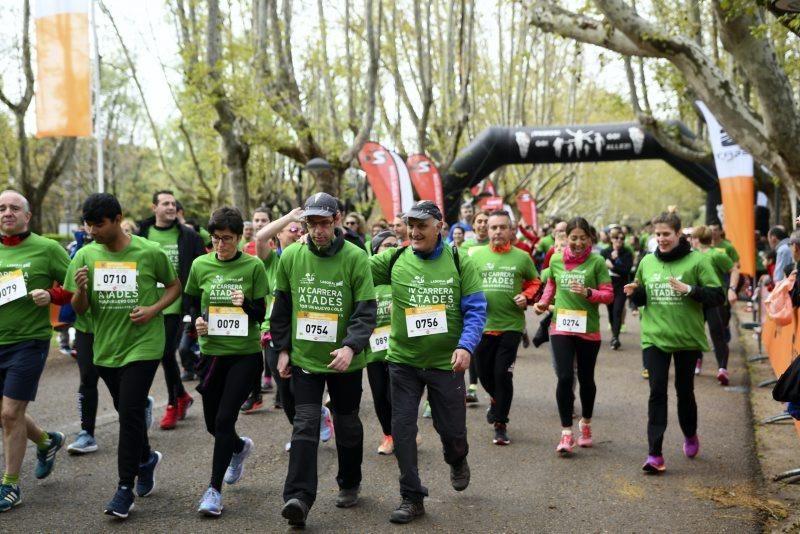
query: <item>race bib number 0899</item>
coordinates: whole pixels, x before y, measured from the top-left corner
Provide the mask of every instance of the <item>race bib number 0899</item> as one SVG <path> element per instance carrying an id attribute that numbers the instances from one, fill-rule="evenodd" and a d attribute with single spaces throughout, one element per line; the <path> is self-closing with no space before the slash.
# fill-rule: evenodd
<path id="1" fill-rule="evenodd" d="M 384 326 L 375 329 L 369 339 L 371 351 L 375 353 L 385 351 L 388 349 L 388 345 L 390 332 L 390 326 Z"/>

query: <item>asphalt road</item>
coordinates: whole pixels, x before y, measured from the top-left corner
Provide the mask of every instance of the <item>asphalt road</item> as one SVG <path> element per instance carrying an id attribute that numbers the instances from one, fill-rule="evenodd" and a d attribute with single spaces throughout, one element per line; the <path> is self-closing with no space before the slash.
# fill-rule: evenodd
<path id="1" fill-rule="evenodd" d="M 682 436 L 677 424 L 674 395 L 670 394 L 670 423 L 664 445 L 667 472 L 662 476 L 645 476 L 640 468 L 647 454 L 646 427 L 647 382 L 640 377 L 641 357 L 638 342 L 638 320 L 629 316 L 621 351 L 611 351 L 604 340 L 597 367 L 598 392 L 593 423 L 595 446 L 566 459 L 556 456 L 555 449 L 560 434 L 549 345 L 521 350 L 515 370 L 515 396 L 509 429 L 512 445 L 502 448 L 492 444 L 493 431 L 484 420 L 488 397 L 481 391 L 481 404 L 467 409 L 472 479 L 469 489 L 459 494 L 450 487 L 448 466 L 442 460 L 441 447 L 430 420 L 420 418 L 420 473 L 431 494 L 426 503 L 427 515 L 407 526 L 391 525 L 387 517 L 399 502 L 396 460 L 375 454 L 380 435 L 365 377 L 362 417 L 366 429 L 361 503 L 357 507 L 343 511 L 334 507 L 336 455 L 333 441 L 319 447 L 319 497 L 309 516 L 307 532 L 382 532 L 390 529 L 412 532 L 759 532 L 759 517 L 748 497 L 758 491 L 759 481 L 743 360 L 733 345 L 730 388 L 716 384 L 713 353 L 706 353 L 706 372 L 696 380 L 700 424 L 701 452 L 695 460 L 686 459 L 681 453 Z M 116 488 L 116 447 L 118 427 L 109 397 L 102 384 L 97 434 L 99 452 L 74 458 L 60 451 L 53 474 L 42 482 L 33 478 L 34 448 L 28 447 L 21 480 L 23 504 L 0 517 L 0 530 L 19 532 L 204 532 L 213 530 L 279 532 L 289 530 L 280 515 L 282 486 L 289 456 L 283 450 L 291 431 L 283 414 L 272 409 L 239 418 L 239 433 L 253 438 L 256 446 L 241 483 L 223 489 L 224 514 L 218 519 L 205 519 L 195 512 L 210 475 L 212 440 L 203 426 L 199 394 L 187 418 L 174 431 L 151 430 L 151 444 L 164 454 L 153 496 L 136 500 L 136 508 L 124 523 L 103 515 L 102 508 Z M 74 361 L 53 351 L 41 382 L 38 399 L 28 411 L 45 429 L 64 431 L 71 442 L 79 428 L 76 401 L 78 370 Z M 167 393 L 160 372 L 153 385 L 160 419 Z"/>

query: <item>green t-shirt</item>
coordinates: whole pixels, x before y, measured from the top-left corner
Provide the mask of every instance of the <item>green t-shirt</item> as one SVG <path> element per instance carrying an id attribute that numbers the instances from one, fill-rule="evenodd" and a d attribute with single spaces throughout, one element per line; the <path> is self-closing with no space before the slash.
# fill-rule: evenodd
<path id="1" fill-rule="evenodd" d="M 489 244 L 489 238 L 483 240 L 475 239 L 469 239 L 464 241 L 460 247 L 459 246 L 460 251 L 470 251 L 468 252 L 471 256 L 473 247 L 483 246 Z"/>
<path id="2" fill-rule="evenodd" d="M 391 317 L 392 289 L 390 285 L 380 285 L 375 287 L 376 298 L 377 302 L 377 318 L 376 327 L 370 340 L 370 344 L 365 351 L 367 363 L 380 362 L 385 361 L 388 349 L 388 345 L 386 335 L 390 333 Z M 372 351 L 373 343 L 376 348 L 381 348 L 382 350 Z"/>
<path id="3" fill-rule="evenodd" d="M 175 224 L 165 229 L 159 229 L 154 225 L 149 228 L 147 238 L 151 241 L 158 243 L 167 255 L 175 271 L 179 272 L 179 253 L 178 246 L 179 230 Z M 180 314 L 182 309 L 181 296 L 161 313 L 165 315 Z"/>
<path id="4" fill-rule="evenodd" d="M 19 296 L 0 306 L 0 345 L 7 345 L 29 340 L 49 340 L 52 332 L 49 306 L 37 306 L 29 295 L 33 289 L 50 289 L 54 281 L 63 282 L 69 261 L 66 251 L 55 241 L 32 233 L 19 244 L 14 246 L 7 246 L 0 244 L 0 298 L 4 299 Z"/>
<path id="5" fill-rule="evenodd" d="M 200 228 L 198 232 L 201 238 L 204 247 L 209 248 L 211 245 L 211 237 L 209 233 L 205 228 L 201 227 Z"/>
<path id="6" fill-rule="evenodd" d="M 209 324 L 209 328 L 214 328 L 215 324 L 224 330 L 233 320 L 242 327 L 239 334 L 245 333 L 244 326 L 246 324 L 246 335 L 211 334 L 198 337 L 201 351 L 205 355 L 220 356 L 260 353 L 260 324 L 250 319 L 240 307 L 234 307 L 231 302 L 230 290 L 241 290 L 246 298 L 255 301 L 263 300 L 269 291 L 266 271 L 260 259 L 241 252 L 238 257 L 229 261 L 219 261 L 214 252 L 194 259 L 191 267 L 185 291 L 187 295 L 201 298 L 201 310 Z"/>
<path id="7" fill-rule="evenodd" d="M 274 298 L 273 294 L 275 287 L 277 269 L 280 257 L 276 250 L 271 250 L 263 261 L 263 264 L 267 274 L 268 291 L 265 299 L 267 312 L 264 320 L 261 325 L 261 332 L 269 332 L 270 328 L 269 320 L 271 315 Z"/>
<path id="8" fill-rule="evenodd" d="M 91 310 L 89 309 L 83 314 L 76 314 L 76 320 L 73 326 L 78 331 L 85 333 L 93 333 L 93 327 L 91 315 Z"/>
<path id="9" fill-rule="evenodd" d="M 392 306 L 391 329 L 386 361 L 409 365 L 416 368 L 450 370 L 452 355 L 458 344 L 463 326 L 463 319 L 460 306 L 462 296 L 482 292 L 480 277 L 470 257 L 459 252 L 461 275 L 456 268 L 451 247 L 445 245 L 441 255 L 432 260 L 419 258 L 409 247 L 404 249 L 393 266 L 390 279 L 389 264 L 396 250 L 388 250 L 370 258 L 373 278 L 377 284 L 390 284 L 392 289 Z M 446 324 L 447 332 L 413 335 L 409 336 L 408 325 L 418 331 L 431 327 L 440 329 Z"/>
<path id="10" fill-rule="evenodd" d="M 543 284 L 546 284 L 547 282 L 550 278 L 551 273 L 549 267 L 547 267 L 541 272 L 540 277 Z"/>
<path id="11" fill-rule="evenodd" d="M 540 239 L 536 246 L 536 253 L 546 254 L 549 249 L 555 244 L 555 239 L 552 234 L 548 234 Z"/>
<path id="12" fill-rule="evenodd" d="M 551 275 L 556 285 L 556 292 L 553 317 L 553 324 L 557 324 L 558 313 L 564 313 L 568 311 L 585 312 L 587 321 L 585 333 L 590 334 L 599 332 L 599 317 L 598 304 L 589 302 L 585 296 L 570 292 L 569 285 L 572 280 L 576 280 L 588 288 L 595 289 L 602 284 L 610 284 L 611 280 L 605 260 L 599 254 L 591 253 L 583 263 L 568 271 L 565 267 L 563 253 L 558 253 L 551 257 L 550 267 Z"/>
<path id="13" fill-rule="evenodd" d="M 726 283 L 726 280 L 729 273 L 734 266 L 734 261 L 724 252 L 717 249 L 710 248 L 705 251 L 698 250 L 699 253 L 706 255 L 718 278 L 719 284 L 721 286 Z"/>
<path id="14" fill-rule="evenodd" d="M 720 287 L 719 281 L 710 262 L 705 255 L 693 251 L 682 258 L 671 262 L 664 262 L 658 259 L 655 254 L 648 254 L 640 262 L 635 278 L 645 289 L 647 297 L 646 306 L 641 309 L 641 343 L 643 348 L 654 346 L 665 352 L 693 350 L 707 351 L 709 347 L 705 333 L 703 309 L 703 305 L 687 295 L 682 295 L 674 291 L 669 284 L 669 278 L 674 277 L 691 286 Z"/>
<path id="15" fill-rule="evenodd" d="M 284 249 L 278 264 L 275 289 L 291 294 L 292 302 L 292 314 L 291 323 L 292 335 L 291 360 L 292 364 L 310 372 L 319 373 L 337 372 L 327 367 L 333 359 L 330 353 L 341 347 L 346 336 L 350 318 L 357 302 L 375 300 L 375 292 L 366 253 L 357 246 L 345 241 L 342 248 L 333 256 L 321 257 L 314 254 L 306 245 L 296 243 Z M 348 372 L 361 370 L 367 364 L 362 351 L 353 357 Z"/>
<path id="16" fill-rule="evenodd" d="M 95 336 L 93 348 L 95 365 L 106 367 L 121 367 L 136 361 L 157 360 L 162 357 L 165 340 L 163 314 L 160 313 L 144 325 L 136 325 L 130 319 L 129 313 L 137 306 L 150 306 L 157 302 L 163 292 L 156 284 L 170 284 L 178 277 L 167 256 L 157 244 L 138 236 L 132 236 L 130 244 L 120 252 L 111 252 L 103 245 L 92 243 L 80 249 L 70 263 L 65 282 L 65 289 L 75 291 L 74 273 L 80 267 L 89 266 L 88 295 Z M 134 271 L 135 275 L 135 289 L 104 290 L 98 291 L 94 290 L 95 283 L 102 283 L 101 277 L 95 278 L 95 270 L 114 268 Z M 120 279 L 122 275 L 110 275 L 110 277 Z"/>
<path id="17" fill-rule="evenodd" d="M 513 299 L 522 291 L 522 282 L 537 278 L 538 274 L 529 254 L 513 246 L 508 252 L 503 253 L 493 252 L 490 246 L 482 246 L 471 249 L 470 255 L 482 279 L 484 295 L 487 301 L 487 319 L 484 332 L 501 331 L 522 332 L 525 328 L 525 311 L 517 306 Z"/>
<path id="18" fill-rule="evenodd" d="M 734 263 L 738 263 L 740 258 L 738 253 L 736 249 L 732 243 L 728 239 L 723 239 L 715 248 L 724 252 L 729 256 Z"/>

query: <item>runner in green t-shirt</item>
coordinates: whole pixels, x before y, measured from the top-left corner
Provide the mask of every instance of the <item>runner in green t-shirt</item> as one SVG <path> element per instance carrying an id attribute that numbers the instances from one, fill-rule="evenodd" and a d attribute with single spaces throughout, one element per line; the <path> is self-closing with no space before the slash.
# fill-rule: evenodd
<path id="1" fill-rule="evenodd" d="M 181 295 L 181 284 L 166 254 L 156 245 L 137 236 L 128 236 L 121 227 L 122 212 L 120 204 L 114 196 L 106 193 L 94 193 L 83 204 L 82 215 L 95 242 L 79 250 L 70 264 L 65 281 L 65 289 L 73 291 L 72 306 L 79 315 L 91 310 L 95 336 L 93 350 L 98 373 L 108 388 L 119 416 L 118 489 L 105 508 L 104 513 L 126 519 L 134 501 L 133 484 L 136 478 L 136 494 L 141 497 L 149 495 L 155 487 L 154 472 L 161 459 L 161 453 L 150 449 L 145 422 L 145 409 L 149 390 L 161 359 L 164 342 L 164 325 L 162 312 Z M 157 284 L 164 285 L 164 291 L 158 290 Z"/>
<path id="2" fill-rule="evenodd" d="M 21 502 L 19 479 L 28 435 L 37 445 L 36 478 L 45 478 L 52 472 L 57 452 L 65 442 L 63 432 L 44 432 L 26 412 L 29 403 L 35 399 L 41 374 L 45 365 L 52 333 L 49 317 L 49 304 L 63 304 L 69 301 L 69 295 L 58 289 L 53 289 L 53 282 L 63 282 L 69 259 L 65 250 L 56 242 L 33 233 L 29 229 L 31 214 L 28 200 L 14 190 L 0 191 L 0 318 L 0 367 L 3 371 L 0 380 L 0 396 L 2 394 L 4 471 L 0 485 L 0 512 L 7 511 Z"/>
<path id="3" fill-rule="evenodd" d="M 391 328 L 387 358 L 391 380 L 392 430 L 395 452 L 400 470 L 400 490 L 402 502 L 389 519 L 396 523 L 407 523 L 424 514 L 423 500 L 427 493 L 418 476 L 416 442 L 418 409 L 423 389 L 427 388 L 435 426 L 443 445 L 445 461 L 450 465 L 452 486 L 459 492 L 467 488 L 471 477 L 467 461 L 466 412 L 464 400 L 464 373 L 478 344 L 486 318 L 486 304 L 479 275 L 471 259 L 445 244 L 441 237 L 442 215 L 436 204 L 430 201 L 419 201 L 406 215 L 411 245 L 395 251 L 386 251 L 370 258 L 374 281 L 379 285 L 390 284 L 392 289 L 392 307 Z"/>
<path id="4" fill-rule="evenodd" d="M 330 392 L 339 463 L 337 507 L 351 507 L 358 503 L 363 452 L 363 427 L 358 414 L 362 390 L 362 370 L 365 365 L 363 351 L 375 326 L 376 318 L 375 292 L 366 252 L 345 240 L 340 226 L 341 218 L 337 199 L 325 193 L 318 193 L 308 198 L 304 206 L 304 217 L 310 234 L 306 244 L 295 243 L 283 251 L 277 270 L 273 309 L 270 318 L 272 341 L 279 353 L 278 370 L 283 378 L 291 377 L 296 405 L 288 471 L 283 493 L 284 503 L 282 514 L 292 526 L 303 525 L 316 498 L 317 478 L 316 468 L 323 392 L 326 384 Z"/>
<path id="5" fill-rule="evenodd" d="M 494 425 L 495 434 L 493 444 L 507 446 L 510 442 L 507 432 L 508 417 L 513 397 L 513 369 L 525 324 L 525 311 L 528 301 L 534 298 L 541 284 L 535 267 L 529 254 L 511 244 L 514 231 L 510 215 L 504 211 L 498 211 L 491 214 L 488 220 L 488 232 L 491 245 L 476 247 L 470 250 L 470 256 L 481 275 L 485 297 L 487 301 L 487 318 L 482 337 L 475 354 L 480 380 L 491 399 L 487 420 Z"/>
<path id="6" fill-rule="evenodd" d="M 195 321 L 201 352 L 201 360 L 198 366 L 200 381 L 198 388 L 203 400 L 203 410 L 207 430 L 214 438 L 210 485 L 200 500 L 198 512 L 208 516 L 219 516 L 222 512 L 221 492 L 223 479 L 228 484 L 236 484 L 243 474 L 244 462 L 252 451 L 253 440 L 237 435 L 235 427 L 241 405 L 250 393 L 254 376 L 260 378 L 263 368 L 263 361 L 260 349 L 260 326 L 266 314 L 265 297 L 268 291 L 267 275 L 262 262 L 257 258 L 238 250 L 237 244 L 242 236 L 244 222 L 238 209 L 223 207 L 214 211 L 208 223 L 215 252 L 196 259 L 192 265 L 185 292 L 194 302 L 193 308 L 199 307 L 201 313 Z"/>
<path id="7" fill-rule="evenodd" d="M 729 385 L 729 374 L 727 369 L 729 356 L 729 349 L 726 332 L 726 326 L 729 322 L 731 313 L 730 304 L 726 301 L 720 306 L 703 306 L 703 315 L 708 326 L 718 366 L 717 379 L 721 386 Z M 707 226 L 698 226 L 693 229 L 691 241 L 694 249 L 707 257 L 717 277 L 718 282 L 722 288 L 734 267 L 734 262 L 728 254 L 712 247 L 712 233 Z M 695 373 L 700 373 L 703 352 L 701 352 L 696 366 Z"/>
<path id="8" fill-rule="evenodd" d="M 580 435 L 576 443 L 581 447 L 593 446 L 591 426 L 596 390 L 594 371 L 601 342 L 598 304 L 610 304 L 613 300 L 613 289 L 608 269 L 602 256 L 592 252 L 592 241 L 593 229 L 583 217 L 576 217 L 566 222 L 567 246 L 563 252 L 552 255 L 549 266 L 551 274 L 542 297 L 535 307 L 537 313 L 545 313 L 554 295 L 555 302 L 550 330 L 550 338 L 557 377 L 556 399 L 562 427 L 560 440 L 555 451 L 563 456 L 571 455 L 575 442 L 572 431 L 574 398 L 573 386 L 576 366 L 580 390 L 582 417 L 579 423 Z"/>
<path id="9" fill-rule="evenodd" d="M 675 359 L 675 387 L 677 395 L 679 424 L 685 437 L 683 451 L 687 457 L 694 458 L 700 449 L 697 435 L 697 407 L 694 394 L 694 367 L 701 351 L 707 349 L 703 320 L 703 306 L 721 305 L 725 299 L 717 277 L 706 256 L 692 250 L 687 240 L 680 234 L 681 222 L 675 213 L 664 213 L 653 220 L 657 248 L 655 253 L 646 255 L 640 262 L 633 282 L 625 286 L 625 291 L 635 305 L 641 307 L 641 341 L 649 376 L 650 393 L 648 407 L 648 433 L 649 454 L 642 468 L 646 473 L 662 473 L 665 469 L 662 447 L 663 438 L 667 425 L 667 396 L 670 359 Z"/>
<path id="10" fill-rule="evenodd" d="M 366 349 L 367 367 L 367 372 L 377 417 L 381 426 L 383 436 L 377 452 L 382 455 L 388 455 L 393 453 L 394 447 L 391 429 L 391 418 L 392 414 L 389 370 L 386 358 L 391 327 L 391 313 L 392 289 L 390 285 L 384 284 L 376 286 L 377 314 L 377 322 L 376 327 L 371 336 L 369 345 Z M 394 250 L 398 245 L 398 241 L 393 232 L 386 230 L 374 235 L 372 239 L 373 255 L 382 253 L 386 250 Z"/>

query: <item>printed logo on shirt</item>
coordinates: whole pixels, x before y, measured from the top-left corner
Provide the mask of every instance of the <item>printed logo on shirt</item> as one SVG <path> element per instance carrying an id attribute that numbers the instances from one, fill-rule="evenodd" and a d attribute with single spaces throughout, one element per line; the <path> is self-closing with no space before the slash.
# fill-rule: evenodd
<path id="1" fill-rule="evenodd" d="M 300 284 L 314 285 L 315 281 L 315 277 L 316 278 L 315 274 L 306 272 L 299 280 Z"/>

